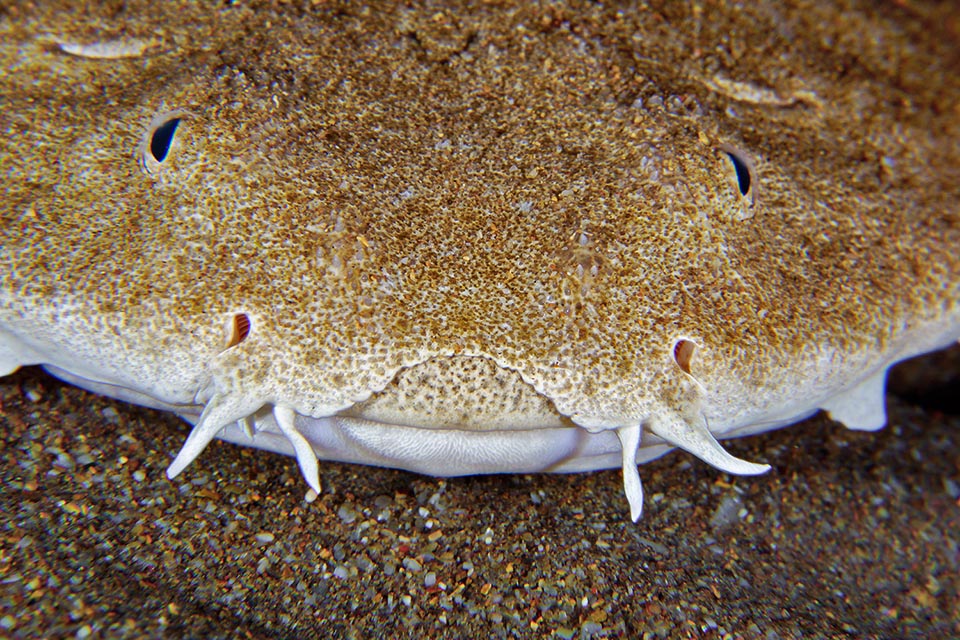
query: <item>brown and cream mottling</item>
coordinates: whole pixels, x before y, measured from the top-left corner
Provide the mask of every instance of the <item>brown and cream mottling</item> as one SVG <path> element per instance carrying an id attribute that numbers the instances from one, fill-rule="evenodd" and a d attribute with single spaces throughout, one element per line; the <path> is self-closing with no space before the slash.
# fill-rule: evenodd
<path id="1" fill-rule="evenodd" d="M 752 432 L 828 407 L 843 420 L 859 387 L 894 362 L 960 338 L 960 24 L 950 3 L 793 2 L 727 3 L 530 3 L 146 2 L 48 2 L 0 6 L 0 161 L 4 178 L 0 217 L 0 369 L 41 362 L 106 391 L 115 387 L 194 417 L 214 398 L 228 404 L 221 421 L 237 420 L 271 406 L 292 408 L 301 418 L 342 417 L 392 427 L 485 432 L 555 428 L 599 432 L 646 425 L 660 418 L 705 424 L 717 435 Z M 149 149 L 156 128 L 173 118 L 181 121 L 162 162 Z M 231 342 L 229 327 L 241 313 L 250 321 L 249 335 Z M 682 340 L 696 347 L 689 361 L 678 367 L 676 344 Z M 679 444 L 659 431 L 643 442 Z"/>

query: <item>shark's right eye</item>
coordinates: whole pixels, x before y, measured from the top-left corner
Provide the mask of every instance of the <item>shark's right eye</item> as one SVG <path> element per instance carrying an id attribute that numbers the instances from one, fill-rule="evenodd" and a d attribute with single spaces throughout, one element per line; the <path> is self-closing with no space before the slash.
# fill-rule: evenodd
<path id="1" fill-rule="evenodd" d="M 159 177 L 161 170 L 166 166 L 171 165 L 172 156 L 179 146 L 176 136 L 183 119 L 188 116 L 188 112 L 181 110 L 164 111 L 155 115 L 149 125 L 144 129 L 140 143 L 137 147 L 135 155 L 142 169 L 146 174 Z"/>
<path id="2" fill-rule="evenodd" d="M 166 158 L 169 152 L 174 139 L 175 134 L 181 120 L 179 117 L 174 117 L 161 124 L 154 129 L 151 135 L 149 147 L 150 153 L 157 162 L 163 162 Z"/>

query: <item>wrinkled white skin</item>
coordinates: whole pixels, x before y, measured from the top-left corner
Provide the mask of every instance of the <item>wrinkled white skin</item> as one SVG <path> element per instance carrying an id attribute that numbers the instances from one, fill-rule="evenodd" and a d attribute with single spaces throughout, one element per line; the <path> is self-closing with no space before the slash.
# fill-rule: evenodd
<path id="1" fill-rule="evenodd" d="M 288 407 L 263 405 L 239 421 L 210 420 L 201 407 L 182 401 L 196 390 L 183 389 L 183 395 L 145 391 L 132 380 L 115 380 L 90 369 L 90 361 L 74 359 L 74 349 L 60 351 L 0 332 L 0 373 L 8 374 L 21 365 L 42 364 L 50 373 L 88 390 L 138 404 L 175 412 L 196 426 L 167 472 L 173 478 L 198 456 L 214 436 L 238 444 L 296 456 L 307 484 L 318 494 L 321 490 L 316 459 L 392 467 L 435 476 L 452 476 L 493 473 L 576 472 L 623 467 L 625 492 L 635 521 L 642 513 L 642 489 L 636 465 L 656 458 L 676 447 L 683 448 L 719 469 L 736 474 L 761 474 L 770 468 L 729 456 L 714 439 L 760 433 L 794 423 L 821 409 L 851 429 L 875 430 L 885 425 L 884 390 L 887 368 L 901 360 L 946 346 L 960 337 L 960 318 L 943 325 L 921 327 L 886 354 L 868 354 L 858 365 L 847 360 L 839 371 L 830 372 L 831 353 L 804 364 L 814 375 L 798 375 L 798 379 L 828 381 L 825 387 L 798 388 L 790 402 L 771 405 L 761 397 L 729 417 L 707 405 L 703 410 L 709 428 L 688 438 L 672 429 L 658 429 L 655 422 L 591 430 L 575 427 L 504 429 L 489 431 L 415 428 L 341 416 L 314 417 L 297 414 Z"/>

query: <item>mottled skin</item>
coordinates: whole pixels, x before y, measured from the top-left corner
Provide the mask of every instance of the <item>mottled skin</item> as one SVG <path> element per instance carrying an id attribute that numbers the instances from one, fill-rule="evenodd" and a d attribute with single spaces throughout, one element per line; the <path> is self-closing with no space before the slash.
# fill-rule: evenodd
<path id="1" fill-rule="evenodd" d="M 462 434 L 444 442 L 424 461 L 326 454 L 438 473 L 585 469 L 620 464 L 613 432 L 626 444 L 679 445 L 733 472 L 764 470 L 711 459 L 713 445 L 685 436 L 760 432 L 824 407 L 853 428 L 882 425 L 882 375 L 892 362 L 960 338 L 960 50 L 951 8 L 772 3 L 600 7 L 446 3 L 414 9 L 388 5 L 167 2 L 40 2 L 0 4 L 0 159 L 6 187 L 0 206 L 0 373 L 39 362 L 86 386 L 196 418 L 213 431 L 254 414 L 259 438 L 279 431 L 270 409 L 295 412 L 302 432 L 322 428 L 306 419 L 345 414 L 348 424 L 377 419 L 376 433 L 407 433 L 391 424 Z M 545 428 L 603 435 L 605 445 L 589 455 L 502 458 L 513 445 L 492 441 L 496 460 L 469 461 L 472 431 L 496 434 Z M 161 163 L 149 154 L 152 132 L 172 117 L 182 118 L 170 152 Z M 120 59 L 69 55 L 67 45 L 135 42 Z M 739 181 L 729 154 L 752 169 L 749 190 Z M 239 313 L 252 323 L 244 340 L 230 332 Z M 678 339 L 696 344 L 691 361 L 678 360 Z M 207 441 L 174 467 L 178 472 Z M 272 440 L 258 445 L 292 451 Z"/>

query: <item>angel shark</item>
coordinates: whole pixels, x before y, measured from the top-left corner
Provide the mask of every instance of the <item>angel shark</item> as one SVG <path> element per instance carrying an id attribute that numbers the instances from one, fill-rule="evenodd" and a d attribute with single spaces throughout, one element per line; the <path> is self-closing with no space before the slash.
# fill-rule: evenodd
<path id="1" fill-rule="evenodd" d="M 83 388 L 182 415 L 195 426 L 166 473 L 180 474 L 213 438 L 295 455 L 309 488 L 319 493 L 318 458 L 394 467 L 435 475 L 585 471 L 620 466 L 633 519 L 642 512 L 639 464 L 677 446 L 727 473 L 756 474 L 769 467 L 730 456 L 716 440 L 785 426 L 821 409 L 852 429 L 883 426 L 885 374 L 894 362 L 947 345 L 960 337 L 960 42 L 948 5 L 825 2 L 691 3 L 430 3 L 110 2 L 41 1 L 0 6 L 0 158 L 4 183 L 0 209 L 0 375 L 34 363 Z"/>

